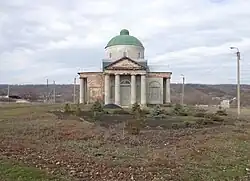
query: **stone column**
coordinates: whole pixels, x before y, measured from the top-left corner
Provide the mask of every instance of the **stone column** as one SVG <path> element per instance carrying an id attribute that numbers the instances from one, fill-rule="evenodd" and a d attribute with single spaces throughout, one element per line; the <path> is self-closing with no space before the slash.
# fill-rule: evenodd
<path id="1" fill-rule="evenodd" d="M 80 104 L 84 103 L 84 91 L 85 93 L 84 89 L 85 91 L 84 86 L 84 78 L 80 78 L 80 89 L 79 102 Z"/>
<path id="2" fill-rule="evenodd" d="M 104 81 L 105 85 L 104 89 L 105 99 L 105 104 L 109 104 L 110 102 L 110 75 L 109 74 L 105 74 L 105 80 Z"/>
<path id="3" fill-rule="evenodd" d="M 120 75 L 119 74 L 115 74 L 115 104 L 120 105 Z"/>
<path id="4" fill-rule="evenodd" d="M 131 75 L 131 105 L 135 104 L 136 102 L 136 76 L 135 75 Z"/>
<path id="5" fill-rule="evenodd" d="M 171 103 L 171 100 L 170 95 L 171 97 L 170 92 L 170 78 L 167 78 L 166 81 L 166 103 Z"/>
<path id="6" fill-rule="evenodd" d="M 142 106 L 146 106 L 147 97 L 146 99 L 147 96 L 146 95 L 146 75 L 141 75 L 141 104 Z"/>

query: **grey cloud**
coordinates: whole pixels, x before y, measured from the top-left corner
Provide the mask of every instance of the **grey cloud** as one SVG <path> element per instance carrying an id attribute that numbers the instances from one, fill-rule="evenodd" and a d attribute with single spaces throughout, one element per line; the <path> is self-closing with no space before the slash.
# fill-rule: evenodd
<path id="1" fill-rule="evenodd" d="M 69 49 L 65 50 L 63 49 L 46 51 L 45 53 L 41 53 L 39 57 L 36 59 L 39 61 L 47 62 L 48 64 L 51 63 L 56 63 L 56 62 L 64 64 L 65 67 L 73 68 L 74 67 L 94 67 L 92 66 L 100 67 L 101 63 L 101 59 L 103 58 L 103 49 L 100 48 L 100 50 L 94 50 L 96 51 L 91 50 L 75 49 Z"/>
<path id="2" fill-rule="evenodd" d="M 154 52 L 159 50 L 157 45 L 162 44 L 159 47 L 163 47 L 166 49 L 162 52 L 158 52 L 161 53 L 175 51 L 186 49 L 191 47 L 208 46 L 217 46 L 223 44 L 227 42 L 234 42 L 238 41 L 239 42 L 245 37 L 250 37 L 250 25 L 241 26 L 242 23 L 231 23 L 234 22 L 240 22 L 235 20 L 231 21 L 232 20 L 223 20 L 219 21 L 217 20 L 207 22 L 202 22 L 196 26 L 192 26 L 192 24 L 184 26 L 182 25 L 170 28 L 159 34 L 155 37 L 151 39 L 150 43 L 148 43 L 149 47 L 147 48 Z M 250 15 L 241 20 L 245 23 L 250 16 Z"/>
<path id="3" fill-rule="evenodd" d="M 190 65 L 174 64 L 173 62 L 173 66 L 169 66 L 174 70 L 173 75 L 174 82 L 180 80 L 180 74 L 184 74 L 187 78 L 187 82 L 192 83 L 197 82 L 195 83 L 200 83 L 204 82 L 213 84 L 220 83 L 235 83 L 236 81 L 236 56 L 233 55 L 229 53 L 230 54 L 224 55 L 215 56 L 207 57 L 201 57 L 200 63 L 198 64 L 188 64 Z M 247 60 L 242 59 L 241 62 L 241 82 L 244 84 L 248 84 L 250 79 L 249 70 L 250 65 L 247 61 Z M 250 52 L 246 56 L 250 57 Z"/>
<path id="4" fill-rule="evenodd" d="M 101 67 L 101 60 L 104 55 L 104 45 L 110 38 L 118 34 L 121 28 L 128 28 L 136 36 L 141 39 L 146 48 L 146 56 L 150 63 L 154 64 L 154 58 L 164 54 L 165 60 L 160 61 L 158 66 L 169 64 L 173 74 L 173 81 L 179 81 L 179 74 L 184 73 L 191 82 L 233 82 L 235 74 L 235 58 L 233 53 L 228 50 L 228 54 L 223 51 L 213 55 L 196 55 L 186 52 L 184 57 L 171 58 L 170 54 L 178 54 L 191 48 L 196 49 L 203 47 L 221 47 L 228 49 L 227 45 L 233 42 L 233 46 L 237 46 L 250 37 L 249 12 L 250 4 L 243 0 L 217 2 L 195 0 L 188 3 L 183 0 L 168 1 L 160 0 L 152 2 L 139 1 L 119 1 L 107 0 L 109 12 L 103 7 L 107 5 L 99 0 L 92 6 L 88 6 L 92 1 L 77 1 L 57 0 L 53 1 L 45 0 L 36 2 L 29 0 L 14 1 L 2 0 L 0 4 L 0 54 L 0 60 L 8 70 L 0 73 L 1 78 L 0 82 L 6 81 L 15 83 L 43 81 L 46 76 L 66 82 L 71 81 L 71 77 L 79 67 L 97 69 Z M 247 73 L 250 67 L 247 61 L 242 61 L 242 81 L 250 84 L 250 78 Z M 17 59 L 24 61 L 31 66 L 19 71 L 10 66 Z M 243 47 L 238 47 L 244 49 L 241 56 L 248 60 L 250 51 Z M 31 76 L 34 72 L 39 71 L 39 67 L 46 67 L 41 75 Z M 9 64 L 1 58 L 6 52 L 10 54 L 8 58 Z M 24 53 L 16 54 L 17 49 L 24 51 Z M 33 54 L 26 54 L 25 51 L 33 51 Z M 200 77 L 202 73 L 206 75 Z M 103 12 L 100 8 L 105 9 Z"/>

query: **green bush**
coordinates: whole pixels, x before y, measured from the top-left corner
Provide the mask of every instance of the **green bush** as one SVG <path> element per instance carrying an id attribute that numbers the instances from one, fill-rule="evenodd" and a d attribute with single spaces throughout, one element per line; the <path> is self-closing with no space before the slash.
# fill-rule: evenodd
<path id="1" fill-rule="evenodd" d="M 225 120 L 222 116 L 216 115 L 215 114 L 212 118 L 213 121 L 219 122 L 223 122 Z"/>
<path id="2" fill-rule="evenodd" d="M 177 115 L 182 116 L 188 116 L 189 114 L 187 112 L 183 111 L 184 112 L 179 112 L 179 114 Z"/>
<path id="3" fill-rule="evenodd" d="M 126 126 L 126 130 L 127 130 L 129 134 L 137 135 L 139 134 L 141 129 L 143 126 L 145 120 L 144 117 L 144 113 L 140 107 L 140 105 L 136 103 L 134 104 L 133 104 L 132 108 L 132 112 L 134 116 L 134 119 L 132 120 L 127 121 Z"/>
<path id="4" fill-rule="evenodd" d="M 217 121 L 217 123 L 220 122 L 220 123 L 225 121 L 225 119 L 221 116 L 215 114 L 209 113 L 207 113 L 203 118 L 196 121 L 197 124 L 204 125 L 208 125 L 215 124 Z"/>
<path id="5" fill-rule="evenodd" d="M 94 112 L 103 112 L 104 110 L 103 111 L 103 106 L 100 101 L 95 101 L 91 108 L 91 111 Z"/>
<path id="6" fill-rule="evenodd" d="M 178 103 L 174 105 L 174 109 L 179 110 L 181 110 L 183 107 L 184 106 Z"/>
<path id="7" fill-rule="evenodd" d="M 93 113 L 93 117 L 94 121 L 98 121 L 99 120 L 101 115 L 104 113 L 103 104 L 99 101 L 95 101 L 91 108 L 91 112 Z"/>
<path id="8" fill-rule="evenodd" d="M 67 113 L 71 112 L 71 108 L 69 104 L 70 103 L 66 103 L 64 107 L 64 112 Z"/>
<path id="9" fill-rule="evenodd" d="M 161 105 L 156 105 L 153 109 L 151 113 L 151 116 L 155 118 L 164 117 L 165 116 L 164 112 L 165 114 L 164 110 L 159 106 Z"/>
<path id="10" fill-rule="evenodd" d="M 218 115 L 215 113 L 216 114 L 211 113 L 207 113 L 205 116 L 205 118 L 213 121 L 220 122 L 224 121 L 224 118 L 222 116 Z"/>
<path id="11" fill-rule="evenodd" d="M 207 112 L 207 110 L 200 108 L 196 108 L 192 110 L 192 116 L 196 117 L 200 117 L 204 118 L 206 116 Z"/>
<path id="12" fill-rule="evenodd" d="M 177 116 L 188 116 L 189 114 L 189 112 L 187 108 L 179 104 L 176 104 L 173 108 L 173 114 Z"/>
<path id="13" fill-rule="evenodd" d="M 81 114 L 81 110 L 79 102 L 76 106 L 75 114 L 76 116 L 80 116 Z"/>
<path id="14" fill-rule="evenodd" d="M 132 106 L 132 113 L 135 114 L 140 113 L 141 112 L 141 108 L 139 104 L 138 103 L 134 103 Z"/>

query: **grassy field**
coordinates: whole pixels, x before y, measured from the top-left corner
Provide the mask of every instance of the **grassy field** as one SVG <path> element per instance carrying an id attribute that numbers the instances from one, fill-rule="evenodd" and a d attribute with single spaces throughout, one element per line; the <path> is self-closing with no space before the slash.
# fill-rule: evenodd
<path id="1" fill-rule="evenodd" d="M 20 165 L 17 163 L 12 163 L 9 161 L 5 160 L 1 160 L 0 163 L 0 178 L 1 180 L 10 181 L 16 181 L 20 180 L 25 181 L 44 181 L 61 180 L 61 179 L 47 175 L 47 173 L 36 168 L 24 166 L 25 165 Z"/>
<path id="2" fill-rule="evenodd" d="M 33 181 L 67 180 L 72 181 L 76 180 L 111 181 L 119 180 L 124 181 L 130 180 L 141 181 L 165 181 L 169 180 L 180 181 L 250 181 L 250 125 L 247 119 L 250 115 L 250 111 L 246 109 L 241 112 L 245 119 L 239 120 L 233 120 L 233 124 L 223 124 L 199 128 L 192 127 L 176 129 L 168 128 L 170 127 L 153 129 L 153 127 L 143 129 L 139 135 L 131 135 L 123 131 L 123 120 L 130 119 L 124 115 L 118 115 L 102 116 L 102 122 L 107 121 L 109 126 L 105 126 L 91 122 L 85 121 L 76 116 L 69 116 L 60 118 L 49 111 L 57 109 L 63 109 L 63 105 L 0 105 L 0 180 L 7 181 Z M 195 120 L 191 116 L 168 116 L 166 121 L 180 121 Z M 227 117 L 233 117 L 235 110 L 228 110 L 232 114 Z M 118 121 L 110 121 L 111 118 Z M 161 120 L 155 120 L 156 124 Z"/>

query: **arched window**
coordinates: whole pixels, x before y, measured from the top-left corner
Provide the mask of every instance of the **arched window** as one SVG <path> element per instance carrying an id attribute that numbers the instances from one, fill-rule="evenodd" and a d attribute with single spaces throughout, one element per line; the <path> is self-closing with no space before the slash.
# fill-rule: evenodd
<path id="1" fill-rule="evenodd" d="M 155 81 L 151 81 L 153 82 L 150 82 L 149 87 L 149 96 L 150 102 L 156 102 L 160 100 L 160 95 L 161 89 L 160 91 L 161 86 L 159 82 Z"/>
<path id="2" fill-rule="evenodd" d="M 127 79 L 123 80 L 119 83 L 122 85 L 130 85 L 130 81 Z"/>
<path id="3" fill-rule="evenodd" d="M 113 57 L 112 56 L 112 53 L 109 53 L 109 58 Z"/>
<path id="4" fill-rule="evenodd" d="M 149 87 L 154 88 L 160 88 L 161 87 L 160 83 L 156 81 L 152 81 L 151 83 L 150 81 Z"/>

